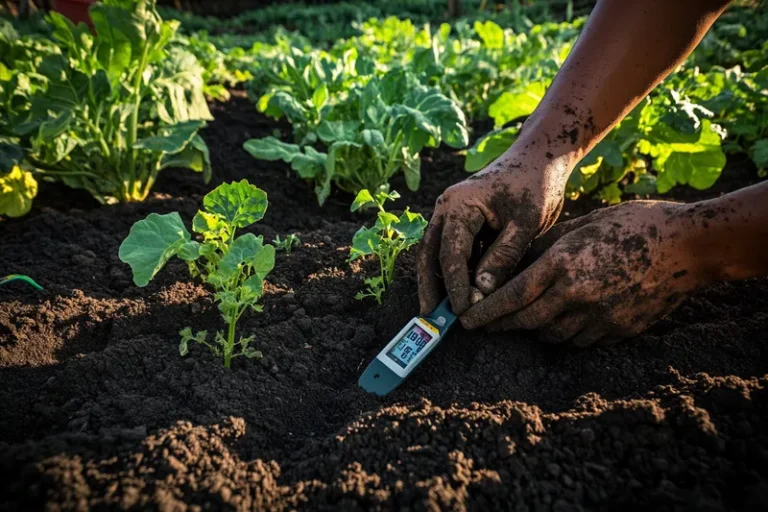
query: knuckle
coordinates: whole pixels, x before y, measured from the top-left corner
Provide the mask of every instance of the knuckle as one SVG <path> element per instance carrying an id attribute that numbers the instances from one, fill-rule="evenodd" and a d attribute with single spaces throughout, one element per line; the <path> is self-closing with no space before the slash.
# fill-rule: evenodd
<path id="1" fill-rule="evenodd" d="M 518 313 L 518 324 L 520 328 L 528 330 L 536 328 L 540 326 L 541 322 L 542 314 L 538 308 L 533 308 L 529 307 L 522 310 Z"/>
<path id="2" fill-rule="evenodd" d="M 505 302 L 510 303 L 515 305 L 523 303 L 524 291 L 523 287 L 519 280 L 512 280 L 503 288 L 504 292 L 504 296 Z"/>

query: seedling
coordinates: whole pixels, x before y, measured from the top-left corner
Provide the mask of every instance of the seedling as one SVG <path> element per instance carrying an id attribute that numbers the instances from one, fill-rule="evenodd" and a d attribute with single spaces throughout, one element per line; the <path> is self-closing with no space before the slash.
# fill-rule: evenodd
<path id="1" fill-rule="evenodd" d="M 43 290 L 43 287 L 41 286 L 31 278 L 25 275 L 15 274 L 11 274 L 0 279 L 0 286 L 1 286 L 14 281 L 21 281 L 26 283 L 30 286 L 36 290 L 41 291 Z"/>
<path id="2" fill-rule="evenodd" d="M 296 233 L 286 235 L 285 239 L 281 239 L 279 235 L 272 241 L 277 251 L 284 251 L 288 256 L 294 248 L 300 247 L 301 242 L 299 238 Z"/>
<path id="3" fill-rule="evenodd" d="M 222 184 L 204 197 L 204 209 L 197 212 L 193 220 L 193 231 L 201 236 L 202 242 L 192 240 L 177 212 L 161 215 L 153 213 L 135 224 L 119 249 L 119 258 L 131 266 L 134 282 L 139 287 L 145 287 L 163 267 L 171 257 L 176 256 L 187 262 L 192 277 L 198 276 L 215 290 L 214 299 L 227 326 L 227 332 L 217 331 L 212 342 L 208 342 L 206 331 L 193 332 L 187 327 L 180 331 L 181 338 L 179 349 L 181 356 L 188 354 L 190 341 L 205 345 L 216 355 L 224 358 L 224 366 L 229 368 L 233 357 L 261 358 L 263 354 L 249 346 L 254 337 L 242 337 L 235 343 L 236 324 L 245 311 L 252 309 L 260 313 L 263 307 L 257 303 L 263 294 L 264 278 L 274 267 L 275 247 L 263 243 L 263 237 L 247 233 L 238 237 L 235 232 L 262 219 L 268 206 L 267 193 L 243 180 L 235 183 Z"/>
<path id="4" fill-rule="evenodd" d="M 350 262 L 364 256 L 373 255 L 380 261 L 380 275 L 365 279 L 366 289 L 356 294 L 356 299 L 361 300 L 367 297 L 373 297 L 381 305 L 383 293 L 391 286 L 394 273 L 395 264 L 400 253 L 407 250 L 422 238 L 427 223 L 421 214 L 411 212 L 408 208 L 398 217 L 384 209 L 384 202 L 394 200 L 400 197 L 396 191 L 388 192 L 380 191 L 373 195 L 366 189 L 358 193 L 351 207 L 352 212 L 369 206 L 373 206 L 379 209 L 377 221 L 372 228 L 361 227 L 354 236 L 349 258 Z"/>

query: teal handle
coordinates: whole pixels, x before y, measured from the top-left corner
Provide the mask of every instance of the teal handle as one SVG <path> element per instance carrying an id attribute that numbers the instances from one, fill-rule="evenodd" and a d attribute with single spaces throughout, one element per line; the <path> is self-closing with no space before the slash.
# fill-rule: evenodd
<path id="1" fill-rule="evenodd" d="M 42 291 L 43 287 L 29 277 L 24 275 L 12 274 L 0 279 L 0 286 L 15 281 L 21 281 L 26 283 L 38 291 Z"/>

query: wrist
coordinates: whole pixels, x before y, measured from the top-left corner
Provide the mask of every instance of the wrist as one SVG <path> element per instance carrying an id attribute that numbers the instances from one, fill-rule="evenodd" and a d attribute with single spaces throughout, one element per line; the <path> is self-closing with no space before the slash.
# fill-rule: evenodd
<path id="1" fill-rule="evenodd" d="M 692 266 L 703 286 L 715 282 L 743 279 L 760 275 L 762 271 L 749 255 L 745 256 L 741 250 L 743 234 L 718 212 L 722 213 L 722 206 L 717 205 L 718 199 L 682 205 L 679 229 L 685 244 L 686 249 L 692 260 Z"/>

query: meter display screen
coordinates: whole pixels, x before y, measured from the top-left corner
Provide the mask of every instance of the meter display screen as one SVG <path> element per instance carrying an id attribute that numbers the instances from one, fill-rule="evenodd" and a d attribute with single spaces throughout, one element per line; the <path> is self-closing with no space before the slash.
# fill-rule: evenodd
<path id="1" fill-rule="evenodd" d="M 417 356 L 429 342 L 433 339 L 433 335 L 430 334 L 418 325 L 413 325 L 403 337 L 387 352 L 387 356 L 401 367 L 406 368 L 413 358 Z"/>

